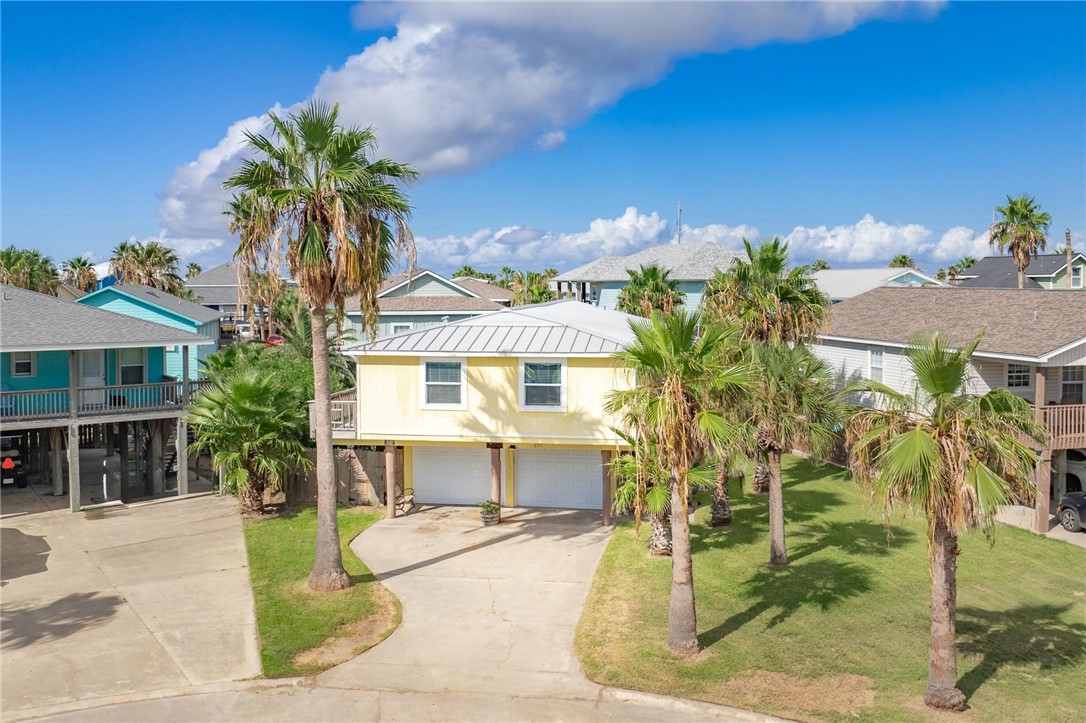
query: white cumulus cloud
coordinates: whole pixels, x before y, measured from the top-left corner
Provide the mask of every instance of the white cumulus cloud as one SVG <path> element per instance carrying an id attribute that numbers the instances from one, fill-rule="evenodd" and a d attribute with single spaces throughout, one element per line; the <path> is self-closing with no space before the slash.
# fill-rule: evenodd
<path id="1" fill-rule="evenodd" d="M 822 258 L 850 263 L 873 262 L 883 263 L 899 253 L 921 255 L 929 251 L 927 242 L 933 232 L 922 225 L 913 223 L 892 224 L 877 220 L 870 214 L 865 214 L 857 223 L 849 225 L 840 225 L 829 228 L 824 225 L 813 227 L 798 226 L 785 237 L 794 256 L 809 258 Z"/>
<path id="2" fill-rule="evenodd" d="M 393 29 L 391 36 L 383 38 L 323 74 L 310 96 L 340 103 L 344 123 L 376 126 L 384 155 L 415 164 L 428 176 L 466 172 L 533 143 L 542 151 L 562 145 L 567 130 L 620 99 L 628 90 L 653 84 L 665 75 L 676 60 L 705 52 L 719 53 L 774 42 L 799 42 L 844 32 L 869 19 L 897 14 L 918 5 L 874 2 L 780 3 L 728 2 L 526 3 L 384 2 L 357 5 L 354 16 L 359 27 Z M 217 144 L 180 169 L 168 183 L 159 210 L 167 235 L 198 239 L 213 233 L 225 235 L 223 179 L 236 167 L 245 151 L 243 131 L 261 125 L 262 115 L 236 121 Z"/>
<path id="3" fill-rule="evenodd" d="M 989 237 L 986 229 L 977 235 L 971 228 L 963 226 L 955 226 L 944 233 L 931 251 L 931 258 L 936 261 L 956 261 L 965 256 L 980 258 L 994 253 L 989 244 Z"/>

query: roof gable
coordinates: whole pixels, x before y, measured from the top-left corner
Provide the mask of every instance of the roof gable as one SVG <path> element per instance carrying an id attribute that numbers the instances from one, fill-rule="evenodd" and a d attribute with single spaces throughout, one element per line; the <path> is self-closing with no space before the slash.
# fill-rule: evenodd
<path id="1" fill-rule="evenodd" d="M 714 242 L 697 243 L 670 243 L 650 247 L 625 257 L 607 256 L 557 276 L 556 281 L 629 281 L 628 271 L 637 271 L 643 266 L 655 265 L 667 269 L 672 280 L 681 281 L 708 281 L 717 269 L 725 270 L 737 259 L 743 256 L 739 253 Z"/>
<path id="2" fill-rule="evenodd" d="M 77 299 L 77 303 L 88 303 L 97 298 L 113 295 L 127 298 L 146 307 L 148 306 L 168 315 L 197 324 L 207 323 L 221 318 L 222 313 L 148 286 L 126 285 L 114 285 L 96 291 Z"/>
<path id="3" fill-rule="evenodd" d="M 197 345 L 213 343 L 208 338 L 160 324 L 131 317 L 15 287 L 0 284 L 0 351 L 29 351 L 142 347 L 176 345 Z"/>
<path id="4" fill-rule="evenodd" d="M 478 298 L 479 294 L 440 275 L 427 269 L 416 269 L 413 273 L 405 272 L 389 278 L 378 289 L 377 298 L 417 294 L 422 295 L 438 295 L 445 293 Z"/>
<path id="5" fill-rule="evenodd" d="M 206 270 L 196 276 L 186 280 L 186 286 L 223 286 L 238 287 L 238 266 L 232 262 L 227 262 Z"/>

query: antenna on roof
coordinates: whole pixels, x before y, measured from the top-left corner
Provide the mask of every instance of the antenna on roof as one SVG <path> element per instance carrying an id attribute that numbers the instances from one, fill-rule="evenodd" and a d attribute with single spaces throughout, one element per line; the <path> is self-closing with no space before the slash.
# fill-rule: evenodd
<path id="1" fill-rule="evenodd" d="M 677 203 L 677 230 L 676 243 L 682 243 L 683 232 L 682 219 L 682 214 L 681 199 Z"/>

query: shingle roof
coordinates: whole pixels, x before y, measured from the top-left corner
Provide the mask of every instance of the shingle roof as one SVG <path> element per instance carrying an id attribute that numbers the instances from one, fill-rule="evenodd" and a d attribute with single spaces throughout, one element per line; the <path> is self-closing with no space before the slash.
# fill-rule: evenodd
<path id="1" fill-rule="evenodd" d="M 238 270 L 237 265 L 231 262 L 227 262 L 206 270 L 191 279 L 186 280 L 186 286 L 230 286 L 237 287 L 238 283 Z"/>
<path id="2" fill-rule="evenodd" d="M 0 351 L 30 351 L 163 346 L 181 344 L 196 345 L 212 343 L 210 339 L 155 323 L 6 285 L 0 285 Z"/>
<path id="3" fill-rule="evenodd" d="M 514 293 L 508 289 L 481 280 L 468 277 L 457 277 L 452 279 L 454 283 L 477 294 L 482 298 L 500 302 L 512 302 L 514 298 Z"/>
<path id="4" fill-rule="evenodd" d="M 198 286 L 186 284 L 186 288 L 199 298 L 204 305 L 237 305 L 239 300 L 239 290 L 237 286 Z M 242 289 L 241 298 L 241 304 L 247 303 L 247 296 Z"/>
<path id="5" fill-rule="evenodd" d="M 393 313 L 397 311 L 432 311 L 436 312 L 453 311 L 493 311 L 504 308 L 502 305 L 484 298 L 447 295 L 421 296 L 411 296 L 387 297 L 379 299 L 380 313 Z M 354 307 L 355 311 L 358 307 L 356 297 Z"/>
<path id="6" fill-rule="evenodd" d="M 628 322 L 635 318 L 621 312 L 606 310 L 571 299 L 536 305 L 508 308 L 436 327 L 400 334 L 346 348 L 348 354 L 422 355 L 437 354 L 488 356 L 555 355 L 609 355 L 622 348 L 633 338 Z"/>
<path id="7" fill-rule="evenodd" d="M 628 281 L 627 270 L 637 270 L 642 266 L 656 265 L 670 270 L 670 279 L 681 281 L 705 281 L 712 277 L 716 269 L 726 270 L 734 260 L 741 257 L 739 253 L 713 242 L 696 243 L 672 243 L 650 247 L 626 257 L 607 256 L 557 276 L 556 281 Z"/>
<path id="8" fill-rule="evenodd" d="M 813 272 L 811 276 L 819 288 L 833 300 L 847 299 L 877 287 L 891 285 L 908 285 L 900 282 L 892 282 L 894 278 L 910 272 L 921 276 L 925 276 L 911 268 L 878 268 L 830 269 Z M 931 279 L 931 285 L 938 285 L 938 281 Z"/>
<path id="9" fill-rule="evenodd" d="M 984 275 L 973 278 L 965 278 L 956 285 L 960 288 L 995 288 L 1018 289 L 1018 277 L 1017 268 L 1012 265 L 1008 268 L 986 273 Z M 1027 276 L 1024 280 L 1023 288 L 1034 289 L 1042 289 L 1041 284 L 1034 279 Z"/>
<path id="10" fill-rule="evenodd" d="M 980 259 L 972 266 L 962 272 L 963 277 L 985 276 L 1013 271 L 1017 276 L 1017 268 L 1011 256 L 988 256 Z M 1066 254 L 1044 254 L 1031 257 L 1030 263 L 1026 270 L 1027 276 L 1048 276 L 1056 273 L 1066 266 Z M 1084 254 L 1078 253 L 1073 253 L 1073 258 L 1082 258 Z"/>
<path id="11" fill-rule="evenodd" d="M 223 313 L 153 288 L 148 286 L 136 285 L 114 285 L 95 292 L 88 296 L 94 296 L 106 293 L 111 289 L 122 292 L 150 304 L 185 317 L 201 324 L 220 319 Z"/>
<path id="12" fill-rule="evenodd" d="M 1041 358 L 1054 351 L 1079 341 L 1086 341 L 1086 293 L 1071 290 L 967 289 L 952 287 L 917 288 L 885 287 L 875 289 L 833 306 L 829 325 L 823 336 L 883 341 L 906 345 L 914 334 L 939 330 L 955 345 L 965 345 L 982 327 L 987 329 L 978 351 L 1034 358 Z"/>

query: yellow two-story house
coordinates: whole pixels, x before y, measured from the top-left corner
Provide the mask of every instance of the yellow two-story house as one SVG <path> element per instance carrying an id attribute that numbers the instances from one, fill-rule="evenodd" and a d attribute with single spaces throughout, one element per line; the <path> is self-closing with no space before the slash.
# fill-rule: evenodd
<path id="1" fill-rule="evenodd" d="M 608 392 L 631 385 L 631 375 L 610 357 L 632 339 L 628 315 L 569 300 L 500 310 L 436 327 L 404 333 L 351 347 L 344 352 L 357 358 L 356 398 L 333 401 L 334 440 L 337 445 L 366 445 L 397 451 L 396 462 L 402 465 L 403 489 L 418 504 L 474 504 L 493 497 L 504 506 L 608 509 L 611 491 L 607 463 L 623 442 L 613 429 L 620 422 L 603 411 Z"/>

